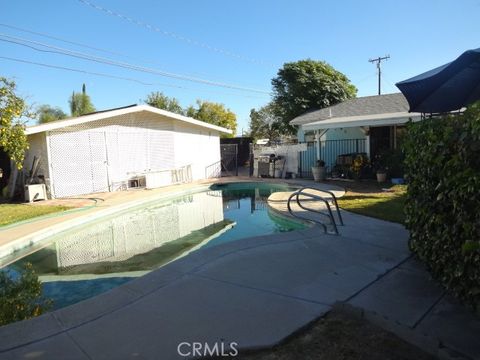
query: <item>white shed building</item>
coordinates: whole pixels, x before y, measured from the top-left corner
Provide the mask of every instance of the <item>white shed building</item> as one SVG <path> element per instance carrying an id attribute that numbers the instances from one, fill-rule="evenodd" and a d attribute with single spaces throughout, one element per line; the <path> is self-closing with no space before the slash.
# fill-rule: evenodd
<path id="1" fill-rule="evenodd" d="M 51 197 L 64 197 L 99 192 L 104 192 L 120 190 L 135 186 L 151 188 L 212 177 L 220 175 L 220 147 L 219 138 L 221 133 L 231 133 L 230 130 L 180 115 L 146 105 L 133 105 L 30 127 L 26 129 L 30 146 L 25 159 L 25 168 L 29 170 L 35 157 L 40 159 L 37 175 L 43 175 Z"/>

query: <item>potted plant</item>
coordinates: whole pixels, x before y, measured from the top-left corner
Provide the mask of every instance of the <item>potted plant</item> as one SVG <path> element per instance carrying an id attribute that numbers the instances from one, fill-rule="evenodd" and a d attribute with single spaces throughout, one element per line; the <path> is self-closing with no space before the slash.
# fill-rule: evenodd
<path id="1" fill-rule="evenodd" d="M 375 172 L 376 174 L 377 182 L 381 183 L 386 182 L 387 176 L 386 158 L 386 154 L 385 151 L 375 156 L 374 165 Z"/>
<path id="2" fill-rule="evenodd" d="M 376 174 L 377 182 L 382 183 L 386 182 L 387 176 L 387 170 L 384 168 L 378 168 L 376 172 Z"/>
<path id="3" fill-rule="evenodd" d="M 326 176 L 325 162 L 322 160 L 317 160 L 316 165 L 317 166 L 312 166 L 312 172 L 314 179 L 314 181 L 320 181 L 325 180 Z"/>

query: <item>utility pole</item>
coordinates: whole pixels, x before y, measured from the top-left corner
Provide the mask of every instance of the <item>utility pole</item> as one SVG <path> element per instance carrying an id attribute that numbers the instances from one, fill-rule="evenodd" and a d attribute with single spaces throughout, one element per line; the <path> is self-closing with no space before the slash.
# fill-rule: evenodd
<path id="1" fill-rule="evenodd" d="M 390 58 L 390 55 L 385 55 L 387 56 L 375 58 L 373 59 L 369 59 L 369 62 L 373 63 L 377 63 L 376 64 L 378 71 L 378 95 L 381 95 L 381 62 L 382 60 L 386 60 Z"/>

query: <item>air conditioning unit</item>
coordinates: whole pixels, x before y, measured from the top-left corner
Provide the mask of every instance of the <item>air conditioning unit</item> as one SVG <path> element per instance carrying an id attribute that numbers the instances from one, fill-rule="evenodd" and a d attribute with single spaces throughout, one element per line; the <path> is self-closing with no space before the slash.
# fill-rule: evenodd
<path id="1" fill-rule="evenodd" d="M 39 200 L 46 200 L 47 198 L 46 189 L 45 184 L 33 184 L 31 185 L 26 185 L 25 188 L 25 199 L 27 202 L 31 202 Z"/>

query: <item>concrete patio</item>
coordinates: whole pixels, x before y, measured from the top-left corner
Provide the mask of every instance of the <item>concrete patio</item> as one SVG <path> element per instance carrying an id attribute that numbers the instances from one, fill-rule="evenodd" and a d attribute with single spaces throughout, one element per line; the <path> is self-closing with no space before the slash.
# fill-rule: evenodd
<path id="1" fill-rule="evenodd" d="M 325 235 L 320 227 L 241 240 L 200 250 L 99 296 L 30 320 L 0 327 L 0 359 L 179 359 L 177 348 L 181 342 L 222 343 L 237 342 L 239 349 L 253 349 L 273 346 L 331 309 L 333 305 L 339 303 L 439 357 L 480 359 L 480 320 L 445 294 L 443 290 L 412 257 L 407 248 L 408 233 L 403 226 L 342 211 L 346 226 L 339 227 L 340 235 Z"/>

